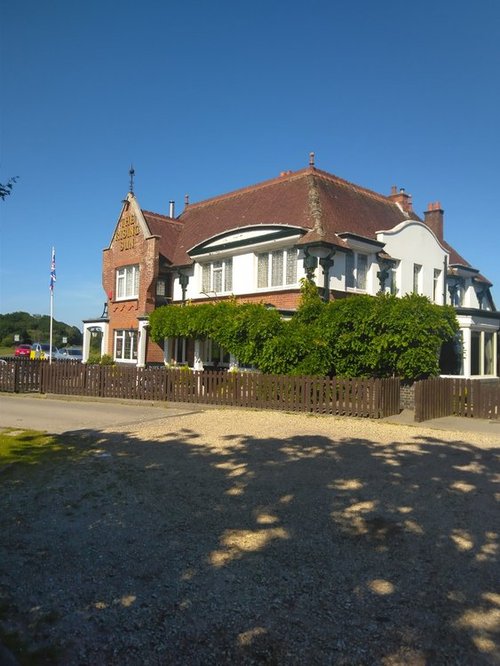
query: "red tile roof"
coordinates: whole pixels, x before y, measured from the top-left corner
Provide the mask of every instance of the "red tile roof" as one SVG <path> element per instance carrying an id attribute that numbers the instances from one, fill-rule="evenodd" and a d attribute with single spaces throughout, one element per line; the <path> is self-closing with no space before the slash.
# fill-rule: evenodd
<path id="1" fill-rule="evenodd" d="M 375 239 L 375 231 L 392 227 L 410 218 L 389 198 L 312 167 L 300 171 L 287 173 L 277 178 L 188 206 L 180 217 L 184 225 L 174 255 L 174 263 L 179 265 L 192 263 L 188 253 L 191 249 L 206 240 L 232 229 L 248 226 L 269 225 L 273 224 L 297 227 L 307 232 L 301 242 L 308 242 L 314 239 L 320 239 L 345 248 L 345 242 L 336 234 L 347 231 Z M 420 219 L 415 215 L 411 215 L 415 219 Z"/>
<path id="2" fill-rule="evenodd" d="M 196 203 L 189 204 L 177 220 L 147 211 L 143 212 L 152 234 L 161 235 L 160 252 L 174 265 L 187 265 L 193 263 L 188 252 L 203 242 L 233 229 L 263 225 L 282 225 L 301 229 L 305 233 L 298 244 L 321 240 L 346 248 L 346 243 L 337 235 L 347 232 L 376 240 L 376 232 L 391 229 L 400 223 L 409 219 L 422 221 L 418 214 L 405 212 L 390 198 L 311 166 L 296 172 L 286 172 L 275 178 Z M 449 244 L 443 241 L 443 245 L 450 253 L 449 263 L 470 266 Z"/>
<path id="3" fill-rule="evenodd" d="M 160 252 L 170 264 L 177 244 L 179 235 L 183 226 L 182 222 L 163 215 L 157 214 L 146 210 L 142 210 L 145 219 L 151 234 L 160 236 Z"/>

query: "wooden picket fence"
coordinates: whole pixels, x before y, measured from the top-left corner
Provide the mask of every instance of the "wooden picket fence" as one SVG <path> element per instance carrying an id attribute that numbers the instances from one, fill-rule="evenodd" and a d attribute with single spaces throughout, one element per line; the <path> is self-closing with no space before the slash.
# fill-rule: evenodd
<path id="1" fill-rule="evenodd" d="M 415 421 L 422 421 L 451 415 L 489 419 L 500 419 L 500 380 L 474 380 L 458 378 L 430 378 L 415 383 Z"/>
<path id="2" fill-rule="evenodd" d="M 69 362 L 58 362 L 50 364 L 45 361 L 12 362 L 0 366 L 0 390 L 18 392 L 36 391 L 55 394 L 205 404 L 316 413 L 346 415 L 377 418 L 400 413 L 400 383 L 398 378 L 380 379 L 348 379 L 321 377 L 301 377 L 243 372 L 193 372 L 189 370 L 152 367 L 101 366 Z"/>

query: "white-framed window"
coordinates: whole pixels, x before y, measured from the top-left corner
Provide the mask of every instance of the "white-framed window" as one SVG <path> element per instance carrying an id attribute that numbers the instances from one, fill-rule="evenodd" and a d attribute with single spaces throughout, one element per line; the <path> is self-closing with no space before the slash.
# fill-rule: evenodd
<path id="1" fill-rule="evenodd" d="M 354 252 L 346 255 L 346 289 L 356 289 L 364 291 L 366 290 L 366 282 L 368 263 L 368 259 L 367 255 Z"/>
<path id="2" fill-rule="evenodd" d="M 298 252 L 296 248 L 290 248 L 257 254 L 257 288 L 264 288 L 291 285 L 297 284 L 297 258 Z"/>
<path id="3" fill-rule="evenodd" d="M 116 361 L 129 362 L 137 362 L 138 336 L 138 331 L 131 329 L 125 329 L 121 330 L 115 330 L 114 349 L 114 358 Z"/>
<path id="4" fill-rule="evenodd" d="M 201 348 L 200 350 L 202 363 L 207 366 L 222 366 L 227 367 L 230 363 L 230 354 L 220 347 L 218 343 L 211 339 L 207 339 L 201 343 Z"/>
<path id="5" fill-rule="evenodd" d="M 171 360 L 178 364 L 183 364 L 187 363 L 187 338 L 183 337 L 178 337 L 173 340 L 172 349 L 172 358 Z"/>
<path id="6" fill-rule="evenodd" d="M 495 372 L 495 340 L 494 333 L 490 331 L 483 331 L 473 330 L 471 333 L 471 375 L 493 375 Z"/>
<path id="7" fill-rule="evenodd" d="M 441 275 L 441 270 L 438 269 L 434 269 L 433 276 L 433 303 L 437 303 L 439 299 L 439 290 Z"/>
<path id="8" fill-rule="evenodd" d="M 139 293 L 139 274 L 140 272 L 138 264 L 121 267 L 116 270 L 116 299 L 122 299 L 137 298 Z"/>
<path id="9" fill-rule="evenodd" d="M 227 259 L 220 260 L 202 264 L 202 279 L 201 292 L 207 293 L 211 292 L 220 293 L 232 291 L 232 274 L 233 262 L 231 257 Z"/>
<path id="10" fill-rule="evenodd" d="M 414 263 L 413 266 L 413 293 L 416 294 L 422 293 L 422 265 Z"/>

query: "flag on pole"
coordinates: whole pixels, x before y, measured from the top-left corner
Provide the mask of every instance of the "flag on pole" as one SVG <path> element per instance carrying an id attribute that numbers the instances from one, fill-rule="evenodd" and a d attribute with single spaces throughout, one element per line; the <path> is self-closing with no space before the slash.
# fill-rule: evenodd
<path id="1" fill-rule="evenodd" d="M 50 283 L 49 287 L 52 292 L 54 288 L 54 284 L 56 281 L 56 274 L 55 253 L 55 248 L 52 248 L 51 266 L 50 275 Z"/>

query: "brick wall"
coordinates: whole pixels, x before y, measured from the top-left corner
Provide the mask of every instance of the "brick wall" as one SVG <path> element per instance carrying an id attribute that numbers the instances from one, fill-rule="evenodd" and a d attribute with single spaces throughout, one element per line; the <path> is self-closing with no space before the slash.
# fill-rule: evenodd
<path id="1" fill-rule="evenodd" d="M 413 410 L 415 406 L 414 391 L 414 382 L 401 380 L 400 389 L 400 405 L 401 409 L 409 409 Z"/>
<path id="2" fill-rule="evenodd" d="M 152 311 L 155 306 L 155 286 L 158 273 L 159 241 L 158 237 L 150 235 L 136 201 L 132 199 L 123 209 L 116 227 L 110 247 L 103 251 L 103 266 L 102 283 L 108 298 L 108 311 L 110 330 L 108 354 L 113 355 L 114 331 L 120 329 L 129 329 L 138 330 L 138 318 Z M 116 268 L 137 264 L 140 266 L 139 294 L 137 299 L 116 300 Z M 163 351 L 154 343 L 148 340 L 147 351 L 147 360 L 163 362 Z"/>

